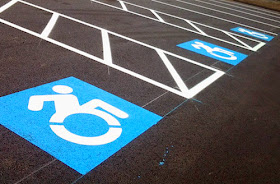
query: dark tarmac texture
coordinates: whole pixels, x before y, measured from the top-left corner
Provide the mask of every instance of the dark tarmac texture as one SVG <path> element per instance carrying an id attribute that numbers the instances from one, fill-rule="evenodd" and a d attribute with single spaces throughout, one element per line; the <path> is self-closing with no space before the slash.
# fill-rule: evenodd
<path id="1" fill-rule="evenodd" d="M 234 9 L 245 12 L 239 14 L 232 10 L 215 7 L 215 0 L 206 0 L 213 5 L 191 0 L 178 1 L 160 0 L 127 0 L 125 5 L 113 0 L 95 0 L 99 2 L 84 0 L 27 0 L 18 2 L 1 13 L 0 9 L 0 93 L 1 97 L 72 76 L 97 87 L 163 117 L 160 121 L 89 172 L 83 175 L 68 166 L 56 158 L 0 124 L 0 183 L 6 184 L 49 183 L 196 183 L 262 183 L 279 184 L 280 172 L 280 80 L 280 59 L 279 55 L 280 47 L 280 13 L 260 9 L 258 14 L 253 7 L 245 9 Z M 177 44 L 197 39 L 248 55 L 246 59 L 235 66 L 220 61 L 176 46 Z M 258 31 L 275 37 L 269 42 L 237 33 L 239 41 L 221 31 L 233 33 L 230 29 L 244 25 L 255 28 Z M 176 94 L 171 90 L 181 91 L 182 83 L 190 90 L 201 84 L 218 71 L 226 72 L 191 98 Z M 54 12 L 59 13 L 59 17 L 47 38 L 41 35 Z M 103 62 L 107 57 L 103 39 L 106 32 L 110 41 L 110 54 L 114 66 Z M 242 42 L 252 47 L 265 42 L 263 46 L 254 51 L 238 45 Z M 167 14 L 158 14 L 166 22 L 155 21 L 157 16 L 150 10 L 159 11 Z M 207 26 L 186 24 L 178 17 L 190 20 Z M 250 18 L 254 21 L 226 14 L 221 11 Z M 169 63 L 159 56 L 160 50 L 165 55 Z M 1 7 L 11 1 L 0 0 Z M 181 84 L 172 69 L 176 71 L 182 82 Z M 27 3 L 46 8 L 40 9 Z M 218 2 L 232 4 L 223 0 Z M 32 32 L 23 31 L 24 27 Z M 199 30 L 208 35 L 199 34 Z M 216 12 L 208 8 L 216 8 Z M 127 11 L 123 9 L 126 4 Z M 186 30 L 181 27 L 193 30 Z"/>

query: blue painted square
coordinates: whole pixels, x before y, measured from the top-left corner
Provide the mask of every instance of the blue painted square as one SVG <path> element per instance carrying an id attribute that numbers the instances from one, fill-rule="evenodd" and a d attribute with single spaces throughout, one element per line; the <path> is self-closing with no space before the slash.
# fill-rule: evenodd
<path id="1" fill-rule="evenodd" d="M 275 37 L 262 33 L 252 30 L 245 28 L 239 27 L 234 28 L 230 29 L 235 32 L 236 32 L 249 36 L 257 38 L 262 40 L 269 41 L 270 41 Z"/>
<path id="2" fill-rule="evenodd" d="M 69 77 L 64 79 L 5 96 L 0 98 L 0 124 L 4 126 L 48 153 L 80 173 L 85 174 L 97 166 L 145 131 L 163 118 L 155 114 L 129 102 L 92 85 L 73 77 Z"/>
<path id="3" fill-rule="evenodd" d="M 227 63 L 232 65 L 236 65 L 246 58 L 248 56 L 246 55 L 241 53 L 222 47 L 206 42 L 197 39 L 191 41 L 179 44 L 177 46 L 187 50 L 189 50 L 208 57 Z"/>

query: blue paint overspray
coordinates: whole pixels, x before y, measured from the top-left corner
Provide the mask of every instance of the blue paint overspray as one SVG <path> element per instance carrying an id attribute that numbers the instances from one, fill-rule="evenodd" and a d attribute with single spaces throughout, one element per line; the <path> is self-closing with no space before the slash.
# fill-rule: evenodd
<path id="1" fill-rule="evenodd" d="M 170 148 L 168 147 L 166 147 L 165 150 L 165 152 L 164 152 L 162 160 L 159 162 L 159 166 L 163 166 L 165 163 L 168 156 L 170 152 Z M 173 148 L 174 147 L 172 144 L 171 148 Z"/>

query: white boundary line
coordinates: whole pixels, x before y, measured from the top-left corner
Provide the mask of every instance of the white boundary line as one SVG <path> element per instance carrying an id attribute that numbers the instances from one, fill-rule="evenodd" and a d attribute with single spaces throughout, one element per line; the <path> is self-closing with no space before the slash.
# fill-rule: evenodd
<path id="1" fill-rule="evenodd" d="M 32 4 L 28 2 L 22 1 L 24 0 L 19 0 L 19 2 L 41 10 L 46 11 L 53 14 L 54 13 L 60 14 L 58 15 L 61 17 L 63 17 L 70 20 L 80 23 L 89 27 L 96 28 L 94 29 L 104 30 L 109 33 L 113 35 L 130 41 L 141 45 L 155 50 L 156 49 L 160 49 L 158 48 L 145 43 L 135 40 L 125 36 L 119 34 L 105 29 L 85 22 L 71 17 L 45 8 Z M 164 51 L 166 55 L 167 54 L 176 57 L 191 63 L 214 71 L 218 71 L 218 70 L 211 67 L 189 59 L 183 57 L 172 53 L 167 51 Z"/>
<path id="2" fill-rule="evenodd" d="M 233 34 L 229 34 L 229 33 L 225 31 L 223 32 L 237 41 L 248 47 L 250 47 L 250 46 L 238 39 L 235 39 L 237 38 L 231 35 Z M 256 50 L 263 46 L 263 45 L 260 44 L 254 47 Z M 259 46 L 259 47 L 258 48 L 258 46 Z M 256 47 L 257 47 L 257 48 L 256 49 Z"/>
<path id="3" fill-rule="evenodd" d="M 265 12 L 268 13 L 280 16 L 280 13 L 274 12 L 276 11 L 268 10 L 263 8 L 259 8 L 255 6 L 251 5 L 243 4 L 245 3 L 240 3 L 233 1 L 219 0 L 221 1 L 225 2 L 224 3 L 217 1 L 214 2 L 216 2 L 230 6 L 235 7 L 242 9 L 251 11 L 261 13 Z M 207 0 L 209 1 L 213 1 L 214 0 Z M 242 6 L 244 7 L 239 7 Z M 261 11 L 263 12 L 258 12 Z M 247 8 L 244 8 L 245 7 Z"/>
<path id="4" fill-rule="evenodd" d="M 183 93 L 187 93 L 189 90 L 182 79 L 181 78 L 173 66 L 170 62 L 168 58 L 166 56 L 162 50 L 156 49 L 156 51 L 164 63 L 167 68 L 174 79 L 178 86 L 181 90 Z"/>
<path id="5" fill-rule="evenodd" d="M 19 1 L 20 0 L 13 0 L 9 2 L 8 3 L 1 7 L 0 8 L 0 13 L 1 13 L 9 8 Z"/>
<path id="6" fill-rule="evenodd" d="M 122 5 L 123 10 L 128 11 L 128 10 L 125 4 L 121 1 L 120 0 L 121 7 Z"/>
<path id="7" fill-rule="evenodd" d="M 45 40 L 51 43 L 59 46 L 76 53 L 98 62 L 109 66 L 113 68 L 128 74 L 142 80 L 161 88 L 176 94 L 183 97 L 187 98 L 191 98 L 195 95 L 188 94 L 184 94 L 180 91 L 170 87 L 158 82 L 146 77 L 129 70 L 114 64 L 110 64 L 102 59 L 92 55 L 80 50 L 60 42 L 47 37 L 43 37 L 39 34 L 29 30 L 22 27 L 9 22 L 4 20 L 0 18 L 0 22 L 9 26 L 15 28 L 19 30 L 27 33 L 34 36 Z M 222 71 L 219 72 L 221 75 L 221 77 L 224 73 L 225 72 L 220 73 Z"/>
<path id="8" fill-rule="evenodd" d="M 208 4 L 210 4 L 210 5 L 226 9 L 241 13 L 242 13 L 253 16 L 268 20 L 273 21 L 279 23 L 280 23 L 280 22 L 279 20 L 275 20 L 267 17 L 265 17 L 258 15 L 246 12 L 239 10 L 238 10 L 231 8 L 219 5 L 212 3 L 207 2 L 199 0 L 194 0 L 197 2 Z M 274 16 L 276 17 L 274 18 L 280 18 L 278 17 Z M 265 15 L 267 14 L 262 14 Z"/>
<path id="9" fill-rule="evenodd" d="M 260 21 L 249 18 L 242 16 L 238 16 L 240 15 L 233 14 L 226 12 L 222 11 L 207 7 L 191 3 L 180 0 L 176 0 L 174 1 L 180 2 L 186 4 L 192 5 L 197 7 L 202 8 L 213 11 L 221 13 L 232 16 L 247 20 L 249 20 L 253 22 L 254 22 L 268 26 L 270 26 L 276 28 L 280 28 L 279 26 L 272 24 L 267 23 Z"/>
<path id="10" fill-rule="evenodd" d="M 165 22 L 162 17 L 161 17 L 157 14 L 155 10 L 150 10 L 156 17 L 160 22 Z"/>
<path id="11" fill-rule="evenodd" d="M 233 33 L 229 32 L 225 33 L 226 31 L 217 28 L 202 24 L 192 21 L 179 17 L 169 14 L 155 10 L 151 9 L 141 6 L 133 4 L 128 2 L 120 1 L 118 2 L 121 2 L 134 6 L 151 11 L 156 12 L 159 17 L 161 16 L 158 14 L 162 14 L 168 16 L 185 21 L 191 25 L 196 31 L 189 29 L 173 24 L 166 22 L 167 21 L 162 22 L 161 20 L 152 18 L 145 15 L 144 15 L 127 10 L 128 11 L 121 9 L 121 8 L 106 4 L 107 3 L 100 2 L 96 0 L 90 0 L 93 2 L 117 9 L 136 15 L 149 19 L 163 23 L 174 27 L 178 28 L 194 33 L 198 34 L 214 39 L 233 45 L 243 48 L 253 51 L 255 51 L 265 45 L 265 43 L 257 40 L 240 35 Z M 200 25 L 211 29 L 217 30 L 229 36 L 229 33 L 231 38 L 235 36 L 243 38 L 259 43 L 254 47 L 252 47 L 243 42 L 237 38 L 235 37 L 234 40 L 238 40 L 239 43 L 241 43 L 241 45 L 236 43 L 225 40 L 209 35 L 205 33 L 196 26 L 194 24 Z"/>
<path id="12" fill-rule="evenodd" d="M 50 20 L 47 25 L 43 31 L 41 35 L 43 36 L 41 37 L 48 37 L 55 25 L 58 19 L 59 15 L 57 13 L 53 13 L 53 14 Z"/>
<path id="13" fill-rule="evenodd" d="M 191 89 L 195 95 L 196 94 L 198 93 L 204 89 L 208 86 L 210 85 L 217 80 L 217 78 L 221 77 L 221 73 L 217 73 L 217 72 L 215 73 L 195 86 Z"/>
<path id="14" fill-rule="evenodd" d="M 91 59 L 111 67 L 128 74 L 142 80 L 161 88 L 186 98 L 191 98 L 219 78 L 225 74 L 225 72 L 219 70 L 203 64 L 197 62 L 177 55 L 149 45 L 118 34 L 99 27 L 90 24 L 82 21 L 47 9 L 21 0 L 19 2 L 41 10 L 49 12 L 55 14 L 55 13 L 59 16 L 82 24 L 87 26 L 101 30 L 103 41 L 103 45 L 106 49 L 110 43 L 105 39 L 109 40 L 108 33 L 116 36 L 133 42 L 152 49 L 159 53 L 162 58 L 166 57 L 166 54 L 183 60 L 188 62 L 202 67 L 211 70 L 216 73 L 211 75 L 207 78 L 202 81 L 192 88 L 190 89 L 185 88 L 179 84 L 180 91 L 161 83 L 151 79 L 129 70 L 122 67 L 106 61 L 102 59 L 80 50 L 60 42 L 55 40 L 48 37 L 43 37 L 42 35 L 17 25 L 8 21 L 4 20 L 0 18 L 0 22 L 9 26 L 17 29 L 37 37 L 64 48 Z M 173 66 L 168 64 L 169 61 L 165 60 L 165 64 L 170 68 L 167 69 L 171 72 L 173 72 Z M 177 72 L 172 74 L 179 78 L 174 80 L 178 82 L 183 79 L 176 75 Z M 108 54 L 108 48 L 107 51 Z M 183 89 L 180 88 L 183 87 Z"/>
<path id="15" fill-rule="evenodd" d="M 275 35 L 279 35 L 276 33 L 271 32 L 264 30 L 263 30 L 259 28 L 257 28 L 250 26 L 240 23 L 226 19 L 218 17 L 203 13 L 192 10 L 185 8 L 184 8 L 174 5 L 162 2 L 163 1 L 152 0 L 151 1 L 166 5 L 166 6 L 170 6 L 175 8 L 180 9 L 187 11 L 188 11 L 199 14 L 213 18 L 220 20 L 221 20 L 232 23 L 239 25 L 244 26 L 248 28 L 250 28 L 254 30 L 258 30 L 264 32 Z"/>
<path id="16" fill-rule="evenodd" d="M 154 11 L 158 13 L 178 19 L 183 20 L 189 23 L 190 22 L 192 22 L 193 23 L 189 25 L 193 26 L 194 24 L 194 23 L 202 26 L 217 30 L 223 32 L 227 32 L 224 30 L 214 27 L 197 22 L 193 21 L 180 17 L 163 12 L 157 10 L 152 10 Z M 238 36 L 252 41 L 258 42 L 262 44 L 264 42 L 247 37 L 236 34 L 229 32 L 226 33 L 228 33 L 232 35 Z M 120 0 L 118 0 L 130 5 L 141 8 L 151 11 L 152 9 L 142 6 L 138 5 L 128 2 Z M 201 30 L 200 29 L 198 30 L 196 26 L 194 28 L 199 32 L 194 32 L 196 33 L 200 34 L 200 33 L 205 36 L 210 36 L 212 39 L 213 37 L 209 35 L 207 35 Z M 99 2 L 96 0 L 90 0 L 92 1 L 112 7 L 114 7 L 115 6 L 108 5 L 104 3 Z M 262 30 L 261 31 L 269 33 L 276 35 L 278 34 L 270 32 L 268 31 Z M 252 28 L 251 26 L 245 25 L 247 27 Z M 187 29 L 189 31 L 193 32 L 195 31 Z M 135 13 L 134 12 L 127 10 L 131 13 Z M 256 28 L 255 27 L 254 29 L 259 30 L 261 29 Z M 172 25 L 174 25 L 175 24 L 170 24 Z M 119 9 L 118 7 L 117 9 Z M 171 23 L 167 23 L 169 24 Z M 239 25 L 241 25 L 240 23 Z M 176 24 L 175 26 L 177 26 Z M 185 29 L 187 28 L 183 28 Z M 214 38 L 216 38 L 215 36 Z M 250 48 L 252 48 L 251 46 Z M 141 14 L 140 15 L 141 17 Z"/>
<path id="17" fill-rule="evenodd" d="M 112 57 L 110 43 L 108 32 L 104 30 L 101 30 L 102 35 L 103 49 L 103 53 L 104 61 L 107 62 L 109 63 L 107 64 L 111 64 L 113 63 L 112 61 Z"/>
<path id="18" fill-rule="evenodd" d="M 206 36 L 204 35 L 208 35 L 200 29 L 194 24 L 189 20 L 184 20 L 193 27 L 203 35 Z M 250 48 L 250 47 L 251 46 L 247 47 Z"/>

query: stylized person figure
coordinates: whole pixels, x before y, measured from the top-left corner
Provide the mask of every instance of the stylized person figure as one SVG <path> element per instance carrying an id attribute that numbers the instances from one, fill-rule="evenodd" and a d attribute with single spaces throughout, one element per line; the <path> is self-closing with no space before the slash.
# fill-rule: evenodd
<path id="1" fill-rule="evenodd" d="M 73 93 L 73 89 L 67 86 L 63 85 L 57 85 L 52 88 L 58 94 L 54 95 L 36 95 L 30 97 L 29 102 L 28 109 L 34 111 L 39 111 L 43 109 L 44 102 L 49 101 L 54 101 L 55 107 L 56 112 L 52 116 L 49 122 L 56 123 L 62 123 L 56 125 L 50 125 L 51 128 L 56 135 L 64 139 L 74 143 L 85 145 L 100 145 L 109 143 L 115 140 L 120 136 L 122 131 L 121 127 L 115 127 L 116 126 L 121 126 L 118 120 L 107 112 L 109 112 L 114 115 L 120 118 L 128 118 L 128 114 L 109 104 L 105 102 L 98 99 L 94 99 L 80 106 L 78 99 L 75 95 L 69 93 Z M 86 137 L 77 135 L 70 132 L 62 125 L 66 117 L 75 114 L 88 114 L 95 115 L 102 118 L 110 125 L 115 126 L 109 128 L 108 132 L 100 136 L 92 137 Z M 96 109 L 97 106 L 107 111 L 106 112 Z"/>

